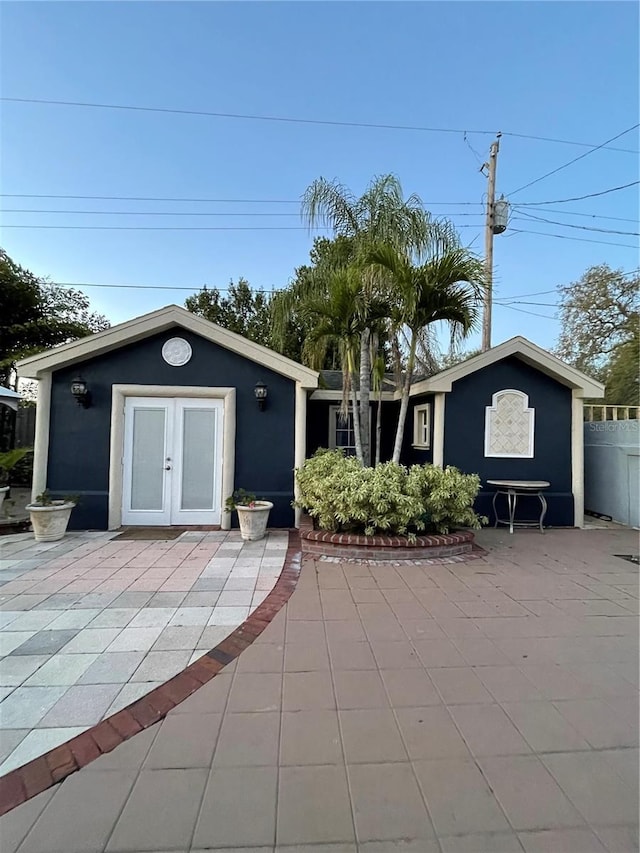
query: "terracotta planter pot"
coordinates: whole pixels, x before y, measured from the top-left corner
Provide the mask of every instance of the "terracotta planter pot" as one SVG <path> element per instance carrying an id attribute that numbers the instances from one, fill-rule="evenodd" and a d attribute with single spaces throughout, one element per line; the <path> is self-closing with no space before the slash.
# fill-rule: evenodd
<path id="1" fill-rule="evenodd" d="M 253 541 L 262 539 L 264 537 L 268 521 L 270 511 L 273 507 L 273 503 L 268 501 L 255 501 L 253 506 L 236 506 L 242 539 L 246 541 Z"/>
<path id="2" fill-rule="evenodd" d="M 64 537 L 72 509 L 76 506 L 73 502 L 55 501 L 50 505 L 39 506 L 31 504 L 26 507 L 30 514 L 31 523 L 36 541 L 58 541 Z"/>

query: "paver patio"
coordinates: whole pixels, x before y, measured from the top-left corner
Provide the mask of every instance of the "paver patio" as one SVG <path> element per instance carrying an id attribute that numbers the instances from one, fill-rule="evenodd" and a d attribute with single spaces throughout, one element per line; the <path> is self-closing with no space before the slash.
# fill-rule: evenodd
<path id="1" fill-rule="evenodd" d="M 398 567 L 305 560 L 297 587 L 288 603 L 250 647 L 213 679 L 156 724 L 0 819 L 2 853 L 242 850 L 287 853 L 523 853 L 631 853 L 638 849 L 638 567 L 613 555 L 637 552 L 637 533 L 626 530 L 519 532 L 514 536 L 489 529 L 478 537 L 489 553 L 479 560 Z"/>
<path id="2" fill-rule="evenodd" d="M 262 542 L 242 543 L 237 532 L 193 532 L 185 532 L 173 541 L 139 541 L 113 538 L 116 534 L 71 534 L 58 543 L 35 543 L 32 534 L 0 537 L 0 638 L 0 776 L 73 737 L 164 683 L 231 633 L 269 593 L 282 569 L 288 538 L 287 532 L 272 532 Z"/>

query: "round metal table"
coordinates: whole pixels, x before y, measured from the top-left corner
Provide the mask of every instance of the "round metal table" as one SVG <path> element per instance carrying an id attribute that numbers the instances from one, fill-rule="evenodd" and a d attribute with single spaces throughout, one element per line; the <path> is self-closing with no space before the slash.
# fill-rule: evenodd
<path id="1" fill-rule="evenodd" d="M 547 504 L 543 491 L 550 487 L 550 482 L 533 480 L 487 480 L 488 485 L 497 487 L 493 497 L 492 505 L 495 518 L 494 528 L 501 524 L 509 524 L 509 531 L 512 535 L 515 527 L 538 527 L 543 534 L 543 523 L 547 510 Z M 538 520 L 528 519 L 515 521 L 515 515 L 518 496 L 532 496 L 538 496 L 541 506 L 541 512 Z M 499 518 L 496 508 L 497 496 L 506 495 L 509 515 L 508 519 Z"/>

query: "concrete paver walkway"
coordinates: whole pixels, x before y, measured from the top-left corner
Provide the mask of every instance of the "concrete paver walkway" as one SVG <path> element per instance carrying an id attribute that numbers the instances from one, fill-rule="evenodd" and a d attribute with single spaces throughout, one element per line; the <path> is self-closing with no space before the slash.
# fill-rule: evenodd
<path id="1" fill-rule="evenodd" d="M 521 532 L 484 531 L 479 538 L 489 549 L 488 557 L 469 562 L 400 567 L 305 560 L 296 592 L 270 625 L 239 658 L 157 724 L 0 819 L 2 853 L 243 850 L 258 853 L 523 853 L 631 853 L 638 849 L 638 600 L 637 567 L 616 556 L 638 548 L 634 531 Z"/>
<path id="2" fill-rule="evenodd" d="M 113 538 L 117 533 L 72 534 L 57 543 L 35 543 L 32 534 L 0 537 L 0 652 L 0 777 L 82 732 L 173 677 L 231 633 L 269 593 L 282 569 L 288 540 L 287 532 L 273 532 L 259 542 L 243 543 L 238 532 L 193 532 L 184 533 L 174 540 L 139 541 Z"/>

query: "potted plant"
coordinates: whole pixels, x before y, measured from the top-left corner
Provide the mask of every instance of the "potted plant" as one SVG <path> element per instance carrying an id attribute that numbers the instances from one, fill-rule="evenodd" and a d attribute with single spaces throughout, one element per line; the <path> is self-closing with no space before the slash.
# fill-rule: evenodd
<path id="1" fill-rule="evenodd" d="M 11 472 L 25 456 L 32 452 L 32 448 L 15 448 L 6 452 L 0 453 L 0 510 L 10 488 L 9 477 Z"/>
<path id="2" fill-rule="evenodd" d="M 237 511 L 242 540 L 253 541 L 262 539 L 265 535 L 269 514 L 273 506 L 272 502 L 255 499 L 255 495 L 249 493 L 243 489 L 238 489 L 225 501 L 225 508 L 227 512 Z"/>
<path id="3" fill-rule="evenodd" d="M 29 511 L 31 523 L 36 541 L 58 541 L 64 537 L 72 509 L 76 506 L 77 500 L 72 497 L 53 499 L 47 489 L 37 497 L 25 508 Z"/>

